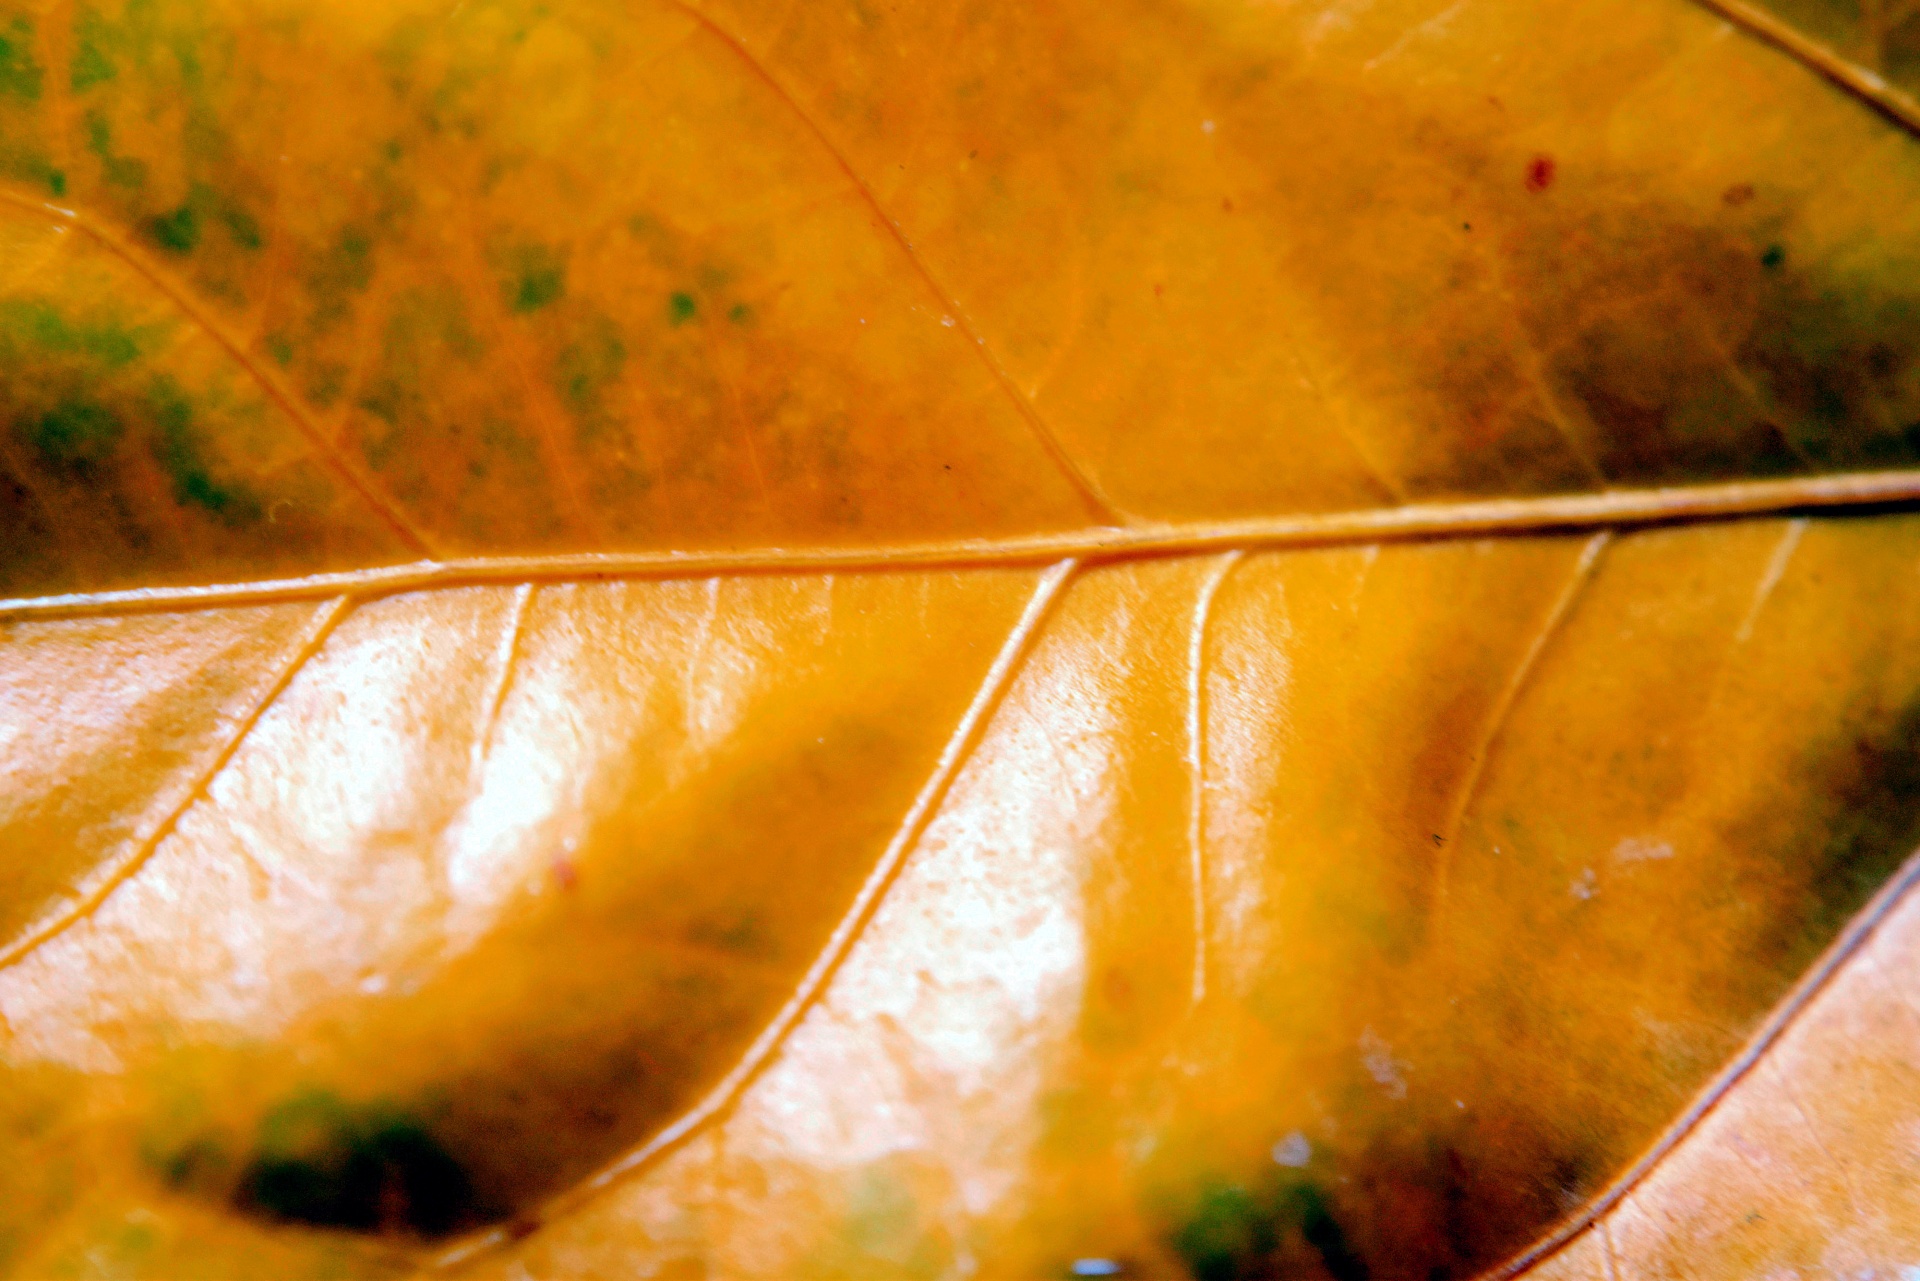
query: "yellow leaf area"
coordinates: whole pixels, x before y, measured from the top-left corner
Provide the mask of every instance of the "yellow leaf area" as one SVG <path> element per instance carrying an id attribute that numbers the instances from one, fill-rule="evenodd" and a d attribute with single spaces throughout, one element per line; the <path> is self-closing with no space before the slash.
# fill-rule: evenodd
<path id="1" fill-rule="evenodd" d="M 1758 1229 L 1739 1196 L 1699 1194 L 1790 1103 L 1830 1151 L 1883 1152 L 1873 1099 L 1905 1098 L 1920 1056 L 1855 989 L 1920 934 L 1883 887 L 1920 839 L 1920 516 L 1920 152 L 1866 55 L 1803 14 L 1687 0 L 832 4 L 452 2 L 0 4 L 0 1153 L 0 1272 L 44 1276 L 908 1276 L 1465 1277 L 1502 1266 L 1658 1272 L 1658 1224 L 1689 1224 L 1742 1268 L 1839 1266 L 1821 1234 L 1874 1206 L 1855 1273 L 1920 1240 L 1914 1180 L 1839 1177 L 1775 1196 L 1813 1219 Z M 1844 1059 L 1851 1112 L 1797 1102 Z"/>

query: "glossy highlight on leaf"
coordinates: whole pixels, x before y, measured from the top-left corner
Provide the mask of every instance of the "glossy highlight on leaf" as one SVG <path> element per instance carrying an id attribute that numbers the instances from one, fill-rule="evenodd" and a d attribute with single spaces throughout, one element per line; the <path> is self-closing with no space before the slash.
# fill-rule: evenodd
<path id="1" fill-rule="evenodd" d="M 1420 1277 L 1867 1272 L 1910 1256 L 1920 1213 L 1894 1139 L 1911 1087 L 1911 857 L 1920 829 L 1920 168 L 1899 13 L 1727 0 L 859 5 L 27 0 L 0 9 L 0 1136 L 0 1274 L 493 1275 Z"/>

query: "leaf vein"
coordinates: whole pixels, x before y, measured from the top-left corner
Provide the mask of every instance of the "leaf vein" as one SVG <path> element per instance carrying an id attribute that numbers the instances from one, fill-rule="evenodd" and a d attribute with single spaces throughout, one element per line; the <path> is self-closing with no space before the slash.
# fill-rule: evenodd
<path id="1" fill-rule="evenodd" d="M 1886 82 L 1879 74 L 1856 64 L 1803 33 L 1785 21 L 1744 0 L 1694 0 L 1736 28 L 1772 46 L 1850 94 L 1907 132 L 1920 136 L 1920 102 Z"/>
<path id="2" fill-rule="evenodd" d="M 1444 921 L 1448 906 L 1450 872 L 1459 833 L 1472 802 L 1476 798 L 1488 760 L 1506 726 L 1517 699 L 1531 679 L 1547 647 L 1562 630 L 1580 596 L 1591 581 L 1599 561 L 1614 535 L 1605 529 L 1588 539 L 1562 588 L 1497 697 L 1469 760 L 1468 770 L 1454 796 L 1438 835 L 1431 911 L 1436 921 Z"/>
<path id="3" fill-rule="evenodd" d="M 488 701 L 487 711 L 473 748 L 473 768 L 476 774 L 490 753 L 493 738 L 517 665 L 532 597 L 539 585 L 530 582 L 520 584 L 516 589 L 509 619 L 503 631 L 497 651 L 497 676 Z"/>
<path id="4" fill-rule="evenodd" d="M 1637 1160 L 1583 1208 L 1505 1264 L 1483 1273 L 1481 1281 L 1510 1281 L 1529 1272 L 1596 1225 L 1605 1230 L 1608 1217 L 1766 1057 L 1769 1051 L 1799 1020 L 1822 993 L 1920 883 L 1920 854 L 1917 850 L 1852 920 L 1774 1009 L 1742 1049 L 1696 1096 L 1684 1112 L 1651 1143 Z"/>
<path id="5" fill-rule="evenodd" d="M 309 443 L 322 463 L 338 476 L 410 550 L 428 557 L 435 554 L 428 538 L 396 504 L 373 484 L 314 422 L 294 396 L 283 388 L 234 336 L 163 270 L 118 236 L 79 211 L 0 189 L 0 203 L 39 214 L 77 229 L 138 274 L 232 358 Z"/>
<path id="6" fill-rule="evenodd" d="M 1205 644 L 1214 601 L 1220 588 L 1245 556 L 1238 549 L 1226 553 L 1203 583 L 1196 599 L 1190 635 L 1187 722 L 1190 773 L 1189 854 L 1194 933 L 1195 937 L 1190 1002 L 1195 1007 L 1203 1002 L 1206 994 L 1207 950 L 1207 871 L 1205 853 L 1206 757 Z"/>
<path id="7" fill-rule="evenodd" d="M 203 798 L 269 709 L 357 604 L 355 597 L 342 594 L 316 611 L 301 641 L 259 697 L 247 709 L 225 741 L 175 805 L 161 819 L 104 878 L 65 909 L 0 951 L 0 970 L 18 963 L 50 940 L 93 914 L 115 891 L 139 872 L 194 805 Z"/>
<path id="8" fill-rule="evenodd" d="M 733 1110 L 748 1087 L 771 1066 L 788 1036 L 820 999 L 885 898 L 981 737 L 1080 567 L 1078 559 L 1064 559 L 1047 568 L 955 728 L 929 776 L 860 891 L 785 1005 L 717 1086 L 677 1120 L 548 1206 L 535 1225 L 598 1195 L 645 1170 Z M 452 1268 L 525 1233 L 529 1225 L 521 1223 L 512 1231 L 495 1229 L 463 1243 L 434 1261 L 434 1268 Z"/>
<path id="9" fill-rule="evenodd" d="M 765 85 L 826 152 L 848 180 L 945 313 L 955 318 L 956 327 L 1026 424 L 1055 467 L 1072 486 L 1083 503 L 1103 524 L 1127 524 L 1125 518 L 1072 456 L 1016 382 L 951 293 L 945 289 L 872 188 L 819 123 L 738 37 L 685 0 L 665 0 L 727 47 Z"/>
<path id="10" fill-rule="evenodd" d="M 424 561 L 278 580 L 0 598 L 0 621 L 151 613 L 318 599 L 346 592 L 365 598 L 415 591 L 535 581 L 546 583 L 632 579 L 679 580 L 717 576 L 985 568 L 1048 564 L 1067 557 L 1100 564 L 1140 557 L 1209 554 L 1233 550 L 1316 548 L 1493 537 L 1520 537 L 1689 522 L 1704 523 L 1843 509 L 1859 512 L 1896 508 L 1920 500 L 1920 469 L 1516 499 L 1424 504 L 1234 521 L 1092 529 L 1025 537 L 882 545 L 865 548 L 827 547 L 482 557 Z"/>

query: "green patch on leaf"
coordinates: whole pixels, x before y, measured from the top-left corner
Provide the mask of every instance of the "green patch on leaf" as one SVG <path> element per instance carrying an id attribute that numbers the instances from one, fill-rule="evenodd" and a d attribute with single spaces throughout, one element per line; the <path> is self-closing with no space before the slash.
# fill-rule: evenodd
<path id="1" fill-rule="evenodd" d="M 125 425 L 112 409 L 82 393 L 64 398 L 29 422 L 26 428 L 28 442 L 45 465 L 55 470 L 84 475 L 104 462 L 112 453 L 125 433 Z"/>
<path id="2" fill-rule="evenodd" d="M 1241 1184 L 1217 1183 L 1203 1187 L 1170 1241 L 1196 1281 L 1234 1281 L 1320 1272 L 1336 1281 L 1365 1281 L 1371 1274 L 1364 1260 L 1354 1251 L 1322 1187 L 1305 1180 L 1257 1192 Z"/>
<path id="3" fill-rule="evenodd" d="M 354 1106 L 325 1091 L 312 1091 L 292 1098 L 270 1112 L 259 1125 L 255 1155 L 242 1176 L 237 1198 L 242 1208 L 275 1219 L 362 1231 L 408 1232 L 437 1237 L 479 1221 L 481 1216 L 469 1175 L 416 1114 L 388 1105 Z"/>
<path id="4" fill-rule="evenodd" d="M 219 212 L 220 221 L 236 245 L 246 250 L 257 250 L 263 246 L 263 238 L 258 221 L 244 210 L 232 205 L 223 205 Z"/>
<path id="5" fill-rule="evenodd" d="M 158 379 L 148 393 L 148 404 L 155 425 L 154 455 L 169 478 L 175 500 L 184 506 L 197 506 L 231 528 L 252 523 L 260 518 L 261 506 L 251 493 L 241 486 L 216 480 L 200 451 L 190 403 L 170 379 Z"/>
<path id="6" fill-rule="evenodd" d="M 153 240 L 169 252 L 182 255 L 190 253 L 197 247 L 200 237 L 200 223 L 196 209 L 190 202 L 168 213 L 149 219 L 148 231 Z"/>
<path id="7" fill-rule="evenodd" d="M 50 352 L 80 355 L 100 362 L 110 369 L 128 365 L 140 356 L 145 342 L 155 331 L 137 331 L 112 323 L 76 323 L 48 302 L 34 299 L 13 298 L 0 300 L 0 350 L 21 344 Z"/>
<path id="8" fill-rule="evenodd" d="M 103 114 L 96 111 L 87 113 L 84 122 L 88 150 L 100 160 L 105 179 L 109 185 L 129 190 L 143 188 L 147 179 L 147 166 L 138 159 L 115 154 L 111 126 Z"/>
<path id="9" fill-rule="evenodd" d="M 563 348 L 555 362 L 554 377 L 555 385 L 568 409 L 578 417 L 589 417 L 601 409 L 606 388 L 620 378 L 628 352 L 618 329 L 611 320 L 600 317 L 583 336 Z"/>
<path id="10" fill-rule="evenodd" d="M 695 300 L 691 294 L 684 292 L 674 292 L 668 298 L 668 313 L 669 323 L 676 326 L 689 322 L 697 316 L 697 306 Z"/>
<path id="11" fill-rule="evenodd" d="M 563 255 L 548 246 L 534 244 L 520 247 L 508 255 L 508 273 L 502 284 L 503 295 L 510 310 L 517 314 L 530 313 L 546 307 L 562 298 L 565 292 L 566 263 Z"/>
<path id="12" fill-rule="evenodd" d="M 82 92 L 96 85 L 114 80 L 118 73 L 118 66 L 107 50 L 114 41 L 113 34 L 94 9 L 81 9 L 75 24 L 75 44 L 69 70 L 69 81 L 73 91 Z"/>
<path id="13" fill-rule="evenodd" d="M 15 17 L 0 32 L 0 97 L 14 97 L 29 101 L 36 101 L 41 95 L 43 72 L 33 55 L 34 25 L 25 17 Z"/>

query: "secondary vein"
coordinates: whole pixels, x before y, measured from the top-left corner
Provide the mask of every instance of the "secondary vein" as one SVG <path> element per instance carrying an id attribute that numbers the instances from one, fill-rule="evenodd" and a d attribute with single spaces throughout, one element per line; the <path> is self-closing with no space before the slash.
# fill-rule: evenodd
<path id="1" fill-rule="evenodd" d="M 162 270 L 106 228 L 76 210 L 0 189 L 0 203 L 30 211 L 77 229 L 144 279 L 243 368 L 248 376 L 306 439 L 321 462 L 355 493 L 408 548 L 423 555 L 433 553 L 427 536 L 389 497 L 382 493 L 320 429 L 293 395 L 284 389 L 238 341 Z"/>
<path id="2" fill-rule="evenodd" d="M 980 334 L 965 310 L 942 285 L 869 184 L 819 123 L 739 38 L 685 0 L 665 0 L 724 45 L 764 84 L 820 145 L 851 184 L 924 285 L 955 322 L 957 330 L 973 350 L 1050 459 L 1095 518 L 1114 524 L 1124 523 L 1120 512 L 1074 459 Z"/>
<path id="3" fill-rule="evenodd" d="M 1857 98 L 1907 132 L 1920 136 L 1920 102 L 1887 82 L 1880 75 L 1845 58 L 1759 6 L 1740 0 L 1695 0 L 1699 4 L 1742 31 L 1769 44 Z"/>
<path id="4" fill-rule="evenodd" d="M 674 1122 L 548 1206 L 541 1220 L 571 1209 L 644 1170 L 728 1113 L 756 1078 L 771 1065 L 788 1036 L 818 1001 L 873 917 L 973 751 L 1081 564 L 1066 558 L 1043 572 L 1020 618 L 1011 629 L 927 779 L 865 883 L 785 1005 L 734 1066 L 707 1095 Z M 436 1260 L 438 1269 L 458 1266 L 524 1232 L 530 1224 L 522 1221 L 513 1232 L 496 1228 L 463 1242 Z"/>
<path id="5" fill-rule="evenodd" d="M 265 689 L 247 709 L 216 753 L 201 770 L 185 793 L 106 876 L 65 908 L 0 951 L 0 970 L 20 962 L 48 941 L 94 913 L 118 889 L 141 870 L 192 807 L 203 798 L 265 714 L 356 605 L 355 598 L 343 594 L 316 611 L 302 639 Z"/>

